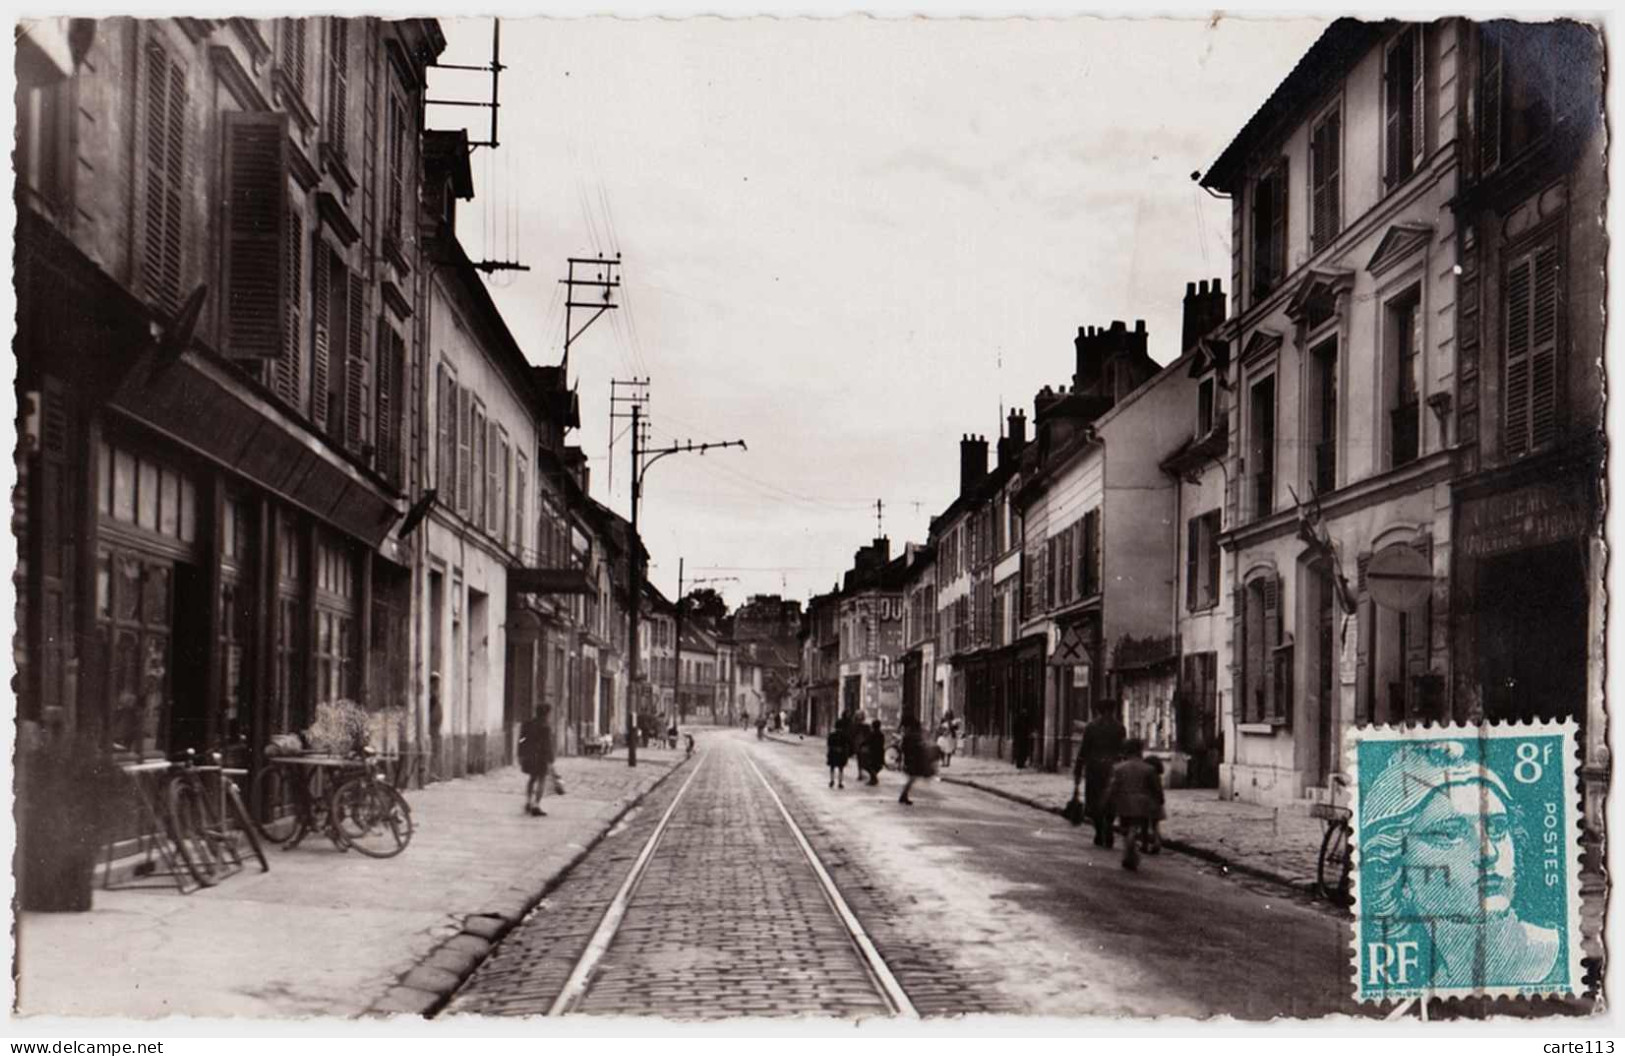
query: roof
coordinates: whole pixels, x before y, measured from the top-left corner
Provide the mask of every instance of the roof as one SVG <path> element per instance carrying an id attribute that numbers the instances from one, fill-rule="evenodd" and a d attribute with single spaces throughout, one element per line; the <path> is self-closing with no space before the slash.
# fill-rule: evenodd
<path id="1" fill-rule="evenodd" d="M 1231 194 L 1240 186 L 1248 159 L 1277 132 L 1282 121 L 1313 102 L 1333 83 L 1342 77 L 1376 41 L 1384 30 L 1384 23 L 1370 23 L 1351 18 L 1339 18 L 1330 25 L 1253 115 L 1199 181 L 1201 186 Z"/>

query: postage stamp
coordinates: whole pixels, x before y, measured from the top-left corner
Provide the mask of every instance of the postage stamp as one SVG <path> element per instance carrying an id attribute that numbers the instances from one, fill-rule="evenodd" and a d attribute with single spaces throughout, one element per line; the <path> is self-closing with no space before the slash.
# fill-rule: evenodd
<path id="1" fill-rule="evenodd" d="M 1352 731 L 1355 916 L 1353 962 L 1357 1001 L 1376 1002 L 1420 997 L 1578 994 L 1581 988 L 1579 807 L 1575 723 L 1568 721 L 1502 725 L 1356 728 Z"/>

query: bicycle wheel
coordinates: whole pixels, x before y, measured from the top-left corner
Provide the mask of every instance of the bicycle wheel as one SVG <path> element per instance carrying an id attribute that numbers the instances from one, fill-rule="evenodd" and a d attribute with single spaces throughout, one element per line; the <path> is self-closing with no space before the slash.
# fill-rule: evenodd
<path id="1" fill-rule="evenodd" d="M 396 789 L 364 773 L 345 781 L 334 790 L 330 802 L 333 828 L 350 847 L 367 856 L 385 858 L 399 854 L 410 842 L 412 831 L 410 807 Z"/>
<path id="2" fill-rule="evenodd" d="M 267 765 L 260 770 L 254 781 L 252 797 L 254 826 L 263 840 L 275 844 L 282 844 L 291 838 L 298 829 L 300 815 L 299 794 L 291 776 L 278 766 Z"/>
<path id="3" fill-rule="evenodd" d="M 191 775 L 181 774 L 171 780 L 167 790 L 168 812 L 175 825 L 175 839 L 182 862 L 195 880 L 202 886 L 214 886 L 225 869 L 225 861 L 211 831 L 211 820 L 204 789 Z"/>
<path id="4" fill-rule="evenodd" d="M 1324 836 L 1317 865 L 1317 890 L 1321 896 L 1331 903 L 1345 908 L 1352 904 L 1350 879 L 1352 863 L 1350 848 L 1351 827 L 1345 822 L 1329 824 Z"/>
<path id="5" fill-rule="evenodd" d="M 269 872 L 269 865 L 260 836 L 259 828 L 251 817 L 234 782 L 228 778 L 221 777 L 226 782 L 225 793 L 231 820 L 245 836 L 250 848 L 260 864 L 262 872 Z"/>

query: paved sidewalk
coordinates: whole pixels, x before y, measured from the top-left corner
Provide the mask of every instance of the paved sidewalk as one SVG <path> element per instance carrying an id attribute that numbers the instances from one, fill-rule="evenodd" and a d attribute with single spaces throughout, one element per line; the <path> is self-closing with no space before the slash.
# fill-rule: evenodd
<path id="1" fill-rule="evenodd" d="M 261 874 L 257 862 L 215 887 L 183 896 L 171 886 L 98 891 L 90 913 L 22 914 L 18 922 L 17 1011 L 22 1015 L 153 1017 L 166 1015 L 288 1017 L 424 1011 L 437 1005 L 483 956 L 610 827 L 682 760 L 682 752 L 640 748 L 638 767 L 628 768 L 623 751 L 608 760 L 563 758 L 558 767 L 567 795 L 543 800 L 548 817 L 532 818 L 523 813 L 525 776 L 514 767 L 409 792 L 415 829 L 411 845 L 396 858 L 380 860 L 339 852 L 322 836 L 311 836 L 293 852 L 268 847 L 272 870 Z"/>

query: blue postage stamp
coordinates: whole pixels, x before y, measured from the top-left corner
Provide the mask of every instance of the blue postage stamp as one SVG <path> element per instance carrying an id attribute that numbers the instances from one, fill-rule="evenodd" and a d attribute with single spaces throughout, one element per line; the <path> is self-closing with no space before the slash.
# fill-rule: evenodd
<path id="1" fill-rule="evenodd" d="M 1375 1002 L 1423 997 L 1577 994 L 1581 991 L 1579 861 L 1580 826 L 1575 724 L 1569 721 L 1500 725 L 1352 729 L 1355 914 L 1353 962 L 1357 1000 Z"/>

